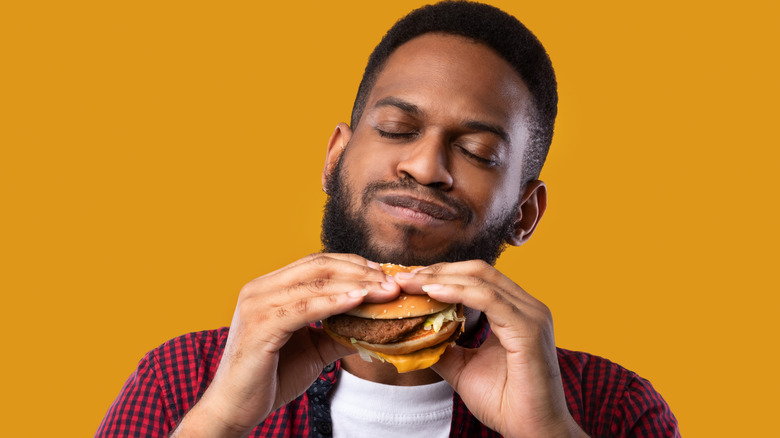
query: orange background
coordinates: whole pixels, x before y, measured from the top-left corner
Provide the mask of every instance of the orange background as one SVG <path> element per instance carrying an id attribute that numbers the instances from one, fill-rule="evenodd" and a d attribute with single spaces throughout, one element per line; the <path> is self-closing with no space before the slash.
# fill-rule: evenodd
<path id="1" fill-rule="evenodd" d="M 239 2 L 5 2 L 0 8 L 0 194 L 3 381 L 1 408 L 6 436 L 44 435 L 35 430 L 55 430 L 58 436 L 90 436 L 143 353 L 177 334 L 228 325 L 240 286 L 251 279 L 319 249 L 319 223 L 323 201 L 319 176 L 327 138 L 338 121 L 346 121 L 367 56 L 392 22 L 421 2 Z M 684 436 L 767 436 L 777 411 L 778 259 L 778 109 L 778 9 L 774 1 L 747 0 L 738 2 L 660 0 L 655 2 L 495 1 L 527 24 L 545 44 L 552 57 L 560 84 L 560 112 L 553 147 L 543 175 L 551 191 L 548 211 L 531 243 L 505 253 L 498 267 L 552 308 L 558 345 L 606 356 L 650 379 L 676 412 Z"/>

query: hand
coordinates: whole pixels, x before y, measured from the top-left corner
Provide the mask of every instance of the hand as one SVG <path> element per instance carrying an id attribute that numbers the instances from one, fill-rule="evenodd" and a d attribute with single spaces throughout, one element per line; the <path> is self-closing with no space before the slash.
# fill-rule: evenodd
<path id="1" fill-rule="evenodd" d="M 432 368 L 453 386 L 473 414 L 485 425 L 507 437 L 538 437 L 585 436 L 568 411 L 561 379 L 554 339 L 552 317 L 548 308 L 490 265 L 480 260 L 456 263 L 441 263 L 419 270 L 412 276 L 400 274 L 395 279 L 405 292 L 426 293 L 433 298 L 444 302 L 461 303 L 486 315 L 493 333 L 479 349 L 467 349 L 460 347 L 450 348 Z"/>
<path id="2" fill-rule="evenodd" d="M 349 310 L 364 301 L 386 301 L 395 297 L 401 291 L 396 283 L 390 282 L 377 263 L 350 254 L 313 254 L 276 271 L 249 282 L 240 293 L 224 352 L 214 380 L 194 408 L 186 415 L 173 436 L 246 436 L 258 424 L 279 407 L 293 400 L 307 389 L 327 364 L 354 351 L 335 342 L 321 330 L 311 329 L 308 324 Z"/>

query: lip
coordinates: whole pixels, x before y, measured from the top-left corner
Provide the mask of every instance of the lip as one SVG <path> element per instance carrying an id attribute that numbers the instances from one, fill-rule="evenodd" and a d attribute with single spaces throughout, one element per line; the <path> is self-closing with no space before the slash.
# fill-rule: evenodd
<path id="1" fill-rule="evenodd" d="M 395 216 L 416 222 L 429 223 L 445 222 L 452 221 L 459 219 L 461 215 L 454 209 L 438 203 L 405 195 L 392 194 L 379 197 L 377 199 L 384 210 Z"/>

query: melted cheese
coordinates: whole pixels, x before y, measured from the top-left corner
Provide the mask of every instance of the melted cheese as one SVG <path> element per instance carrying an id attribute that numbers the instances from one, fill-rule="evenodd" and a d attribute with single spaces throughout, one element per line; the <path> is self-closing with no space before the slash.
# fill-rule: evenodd
<path id="1" fill-rule="evenodd" d="M 450 343 L 443 343 L 441 345 L 424 349 L 413 353 L 402 355 L 397 355 L 381 353 L 374 353 L 378 356 L 393 364 L 397 369 L 399 373 L 403 373 L 416 370 L 427 368 L 436 363 L 447 347 Z"/>

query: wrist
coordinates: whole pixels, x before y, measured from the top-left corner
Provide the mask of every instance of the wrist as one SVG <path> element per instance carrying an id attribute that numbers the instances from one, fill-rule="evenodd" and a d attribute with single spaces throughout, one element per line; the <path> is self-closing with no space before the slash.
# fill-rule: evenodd
<path id="1" fill-rule="evenodd" d="M 567 438 L 590 438 L 580 427 L 576 422 L 571 415 L 567 415 L 567 418 L 561 420 L 545 426 L 539 425 L 531 429 L 527 428 L 521 431 L 512 431 L 508 433 L 502 433 L 502 436 L 522 438 L 522 437 Z"/>
<path id="2" fill-rule="evenodd" d="M 590 438 L 580 427 L 576 422 L 571 415 L 567 415 L 567 418 L 562 421 L 553 431 L 551 434 L 545 434 L 539 436 L 547 436 L 565 438 Z"/>
<path id="3" fill-rule="evenodd" d="M 174 431 L 170 436 L 172 438 L 204 438 L 208 437 L 225 438 L 241 438 L 249 436 L 254 426 L 249 427 L 241 426 L 231 421 L 225 414 L 224 409 L 219 408 L 225 404 L 215 403 L 211 403 L 210 397 L 205 394 L 185 415 Z"/>

